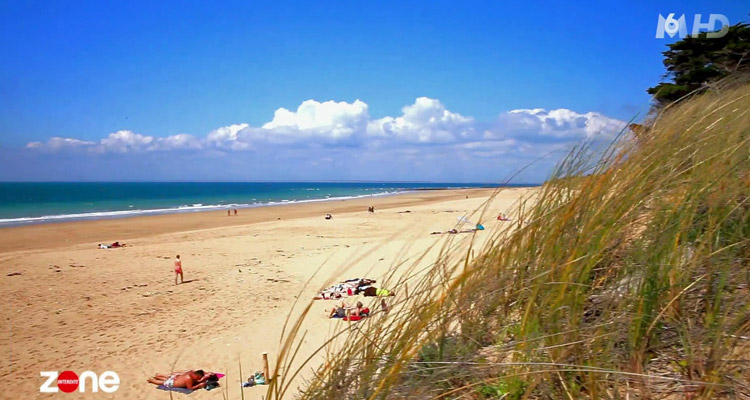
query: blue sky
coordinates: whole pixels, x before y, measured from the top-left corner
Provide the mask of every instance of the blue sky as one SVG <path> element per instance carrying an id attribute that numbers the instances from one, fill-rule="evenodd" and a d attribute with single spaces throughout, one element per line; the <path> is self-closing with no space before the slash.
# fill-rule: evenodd
<path id="1" fill-rule="evenodd" d="M 0 180 L 212 180 L 361 179 L 498 181 L 542 154 L 563 150 L 582 138 L 607 137 L 618 123 L 646 113 L 650 100 L 644 89 L 658 82 L 663 74 L 661 53 L 670 39 L 654 39 L 658 13 L 696 14 L 724 13 L 732 24 L 749 18 L 739 1 L 583 3 L 485 2 L 269 2 L 242 1 L 213 4 L 206 2 L 39 2 L 2 2 L 0 12 Z M 538 182 L 547 177 L 555 156 L 530 169 L 522 178 Z M 456 162 L 443 167 L 447 158 Z"/>

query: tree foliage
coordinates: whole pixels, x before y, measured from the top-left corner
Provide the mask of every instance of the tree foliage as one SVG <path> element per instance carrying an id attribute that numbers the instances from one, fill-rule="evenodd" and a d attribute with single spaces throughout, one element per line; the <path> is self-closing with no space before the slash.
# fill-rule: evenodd
<path id="1" fill-rule="evenodd" d="M 728 32 L 721 38 L 708 38 L 706 32 L 702 32 L 696 36 L 690 36 L 669 45 L 669 50 L 663 52 L 664 58 L 663 62 L 667 70 L 665 77 L 671 78 L 673 82 L 662 82 L 646 91 L 653 96 L 657 106 L 664 106 L 694 91 L 706 90 L 708 84 L 731 74 L 739 72 L 750 72 L 750 25 L 743 23 L 739 23 L 728 28 Z"/>

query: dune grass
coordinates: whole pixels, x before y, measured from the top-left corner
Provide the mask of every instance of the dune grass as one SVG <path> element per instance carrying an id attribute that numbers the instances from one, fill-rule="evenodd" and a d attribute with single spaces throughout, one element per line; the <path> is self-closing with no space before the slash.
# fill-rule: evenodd
<path id="1" fill-rule="evenodd" d="M 323 366 L 310 365 L 298 350 L 304 334 L 299 328 L 310 307 L 286 328 L 267 398 L 492 398 L 519 399 L 750 398 L 750 85 L 734 85 L 684 100 L 661 113 L 635 138 L 625 134 L 595 161 L 585 146 L 572 152 L 535 196 L 518 202 L 511 231 L 500 233 L 485 247 L 458 251 L 447 242 L 427 272 L 396 266 L 389 285 L 399 292 L 394 309 L 348 326 L 318 350 L 327 356 Z M 318 368 L 300 394 L 290 385 L 295 375 L 304 369 Z M 302 364 L 280 376 L 279 365 Z"/>

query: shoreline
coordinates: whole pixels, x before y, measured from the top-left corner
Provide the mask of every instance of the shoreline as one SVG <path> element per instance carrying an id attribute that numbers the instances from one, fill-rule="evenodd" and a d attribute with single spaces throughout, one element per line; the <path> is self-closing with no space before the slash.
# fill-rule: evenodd
<path id="1" fill-rule="evenodd" d="M 256 208 L 309 203 L 380 197 L 411 193 L 418 190 L 454 190 L 449 188 L 439 188 L 435 189 L 417 189 L 398 192 L 385 192 L 365 195 L 351 196 L 330 197 L 315 199 L 271 201 L 266 203 L 213 205 L 205 205 L 201 204 L 190 206 L 181 206 L 168 208 L 101 211 L 72 214 L 47 215 L 39 217 L 24 217 L 0 219 L 0 229 L 14 227 L 72 222 L 93 221 L 111 219 L 120 219 L 151 216 L 178 214 L 185 214 L 234 210 L 244 210 Z M 8 223 L 8 221 L 20 221 L 15 223 Z"/>
<path id="2" fill-rule="evenodd" d="M 377 209 L 387 209 L 412 205 L 462 199 L 466 196 L 487 195 L 499 190 L 526 190 L 527 187 L 511 187 L 417 190 L 379 195 L 370 195 L 363 197 L 329 199 L 260 205 L 255 207 L 236 208 L 243 211 L 237 215 L 227 216 L 225 211 L 230 207 L 208 210 L 92 219 L 12 225 L 0 227 L 0 253 L 78 245 L 89 243 L 111 243 L 117 241 L 127 243 L 128 240 L 150 237 L 162 234 L 237 226 L 270 221 L 311 217 L 320 215 L 321 219 L 326 213 L 337 214 L 366 211 L 368 206 L 373 206 Z"/>
<path id="3" fill-rule="evenodd" d="M 70 211 L 69 213 L 51 213 L 39 215 L 29 215 L 0 218 L 0 229 L 12 227 L 70 222 L 90 221 L 106 219 L 115 219 L 172 214 L 184 214 L 200 212 L 209 212 L 247 209 L 292 204 L 298 204 L 345 200 L 363 198 L 372 198 L 405 194 L 410 193 L 452 190 L 513 188 L 524 188 L 533 187 L 534 185 L 517 184 L 507 185 L 494 185 L 488 184 L 483 186 L 430 187 L 404 188 L 400 190 L 379 192 L 368 194 L 358 194 L 331 196 L 316 198 L 308 198 L 256 201 L 251 203 L 247 202 L 229 203 L 225 204 L 208 202 L 209 204 L 201 203 L 163 206 L 154 208 L 145 207 L 142 205 L 138 208 L 132 208 L 115 209 Z"/>

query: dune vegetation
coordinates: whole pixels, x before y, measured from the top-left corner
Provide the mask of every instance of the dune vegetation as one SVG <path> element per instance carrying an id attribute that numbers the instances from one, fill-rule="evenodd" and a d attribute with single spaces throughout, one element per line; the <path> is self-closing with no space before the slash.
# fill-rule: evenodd
<path id="1" fill-rule="evenodd" d="M 513 218 L 514 229 L 499 233 L 484 247 L 458 251 L 447 243 L 429 271 L 418 273 L 403 266 L 395 267 L 389 286 L 399 291 L 394 309 L 349 326 L 320 348 L 327 360 L 321 366 L 305 364 L 294 370 L 274 371 L 267 398 L 401 398 L 610 399 L 664 398 L 669 399 L 750 398 L 750 85 L 733 81 L 664 108 L 636 133 L 626 132 L 602 154 L 583 146 L 572 152 L 534 197 L 518 203 Z M 305 333 L 299 331 L 300 321 L 290 321 L 276 365 L 301 364 L 309 355 L 295 352 Z M 297 371 L 318 368 L 299 395 L 290 385 Z"/>

